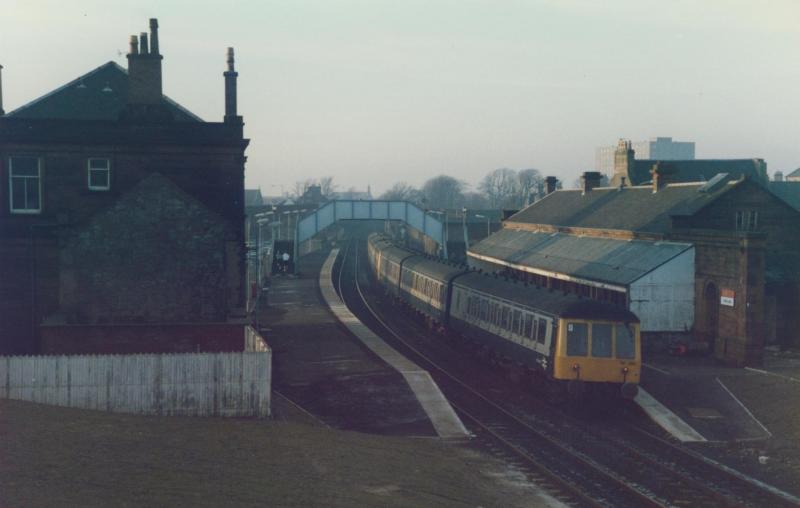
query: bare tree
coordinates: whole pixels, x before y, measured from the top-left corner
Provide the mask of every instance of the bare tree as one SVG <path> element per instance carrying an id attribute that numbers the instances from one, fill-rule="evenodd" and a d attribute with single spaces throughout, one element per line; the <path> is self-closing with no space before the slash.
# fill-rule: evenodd
<path id="1" fill-rule="evenodd" d="M 516 207 L 521 208 L 533 202 L 533 195 L 537 194 L 539 188 L 543 183 L 543 178 L 540 171 L 533 168 L 520 170 L 517 174 L 518 184 L 518 194 L 516 200 Z"/>
<path id="2" fill-rule="evenodd" d="M 297 181 L 294 185 L 293 194 L 295 198 L 299 198 L 303 196 L 310 186 L 314 185 L 315 181 L 312 179 L 307 179 L 303 181 Z"/>
<path id="3" fill-rule="evenodd" d="M 489 202 L 485 195 L 479 192 L 465 192 L 464 195 L 463 207 L 470 209 L 485 209 L 490 208 Z"/>
<path id="4" fill-rule="evenodd" d="M 453 177 L 445 175 L 440 175 L 426 181 L 422 188 L 422 197 L 424 206 L 430 208 L 452 209 L 462 206 L 463 202 L 463 192 L 466 187 L 465 183 Z"/>
<path id="5" fill-rule="evenodd" d="M 335 180 L 332 176 L 327 176 L 319 179 L 318 184 L 320 185 L 321 191 L 322 196 L 327 199 L 331 199 L 336 190 L 338 186 L 332 182 Z"/>
<path id="6" fill-rule="evenodd" d="M 420 191 L 406 182 L 398 182 L 380 196 L 380 199 L 391 200 L 419 201 L 420 196 Z"/>
<path id="7" fill-rule="evenodd" d="M 499 208 L 509 206 L 513 206 L 518 193 L 518 186 L 517 173 L 513 169 L 505 168 L 501 168 L 493 171 L 486 175 L 479 185 L 479 189 L 486 195 L 492 208 Z"/>

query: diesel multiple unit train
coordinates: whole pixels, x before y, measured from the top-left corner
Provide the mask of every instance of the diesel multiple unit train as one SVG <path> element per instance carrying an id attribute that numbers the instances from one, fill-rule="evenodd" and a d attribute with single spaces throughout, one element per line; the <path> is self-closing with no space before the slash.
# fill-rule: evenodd
<path id="1" fill-rule="evenodd" d="M 541 374 L 544 381 L 559 391 L 565 389 L 571 396 L 612 391 L 626 398 L 634 398 L 638 390 L 641 362 L 639 321 L 635 315 L 625 309 L 574 295 L 514 282 L 448 264 L 395 246 L 383 234 L 371 234 L 368 240 L 368 255 L 371 271 L 378 282 L 388 292 L 437 323 L 449 333 L 455 333 L 487 347 L 497 355 Z"/>

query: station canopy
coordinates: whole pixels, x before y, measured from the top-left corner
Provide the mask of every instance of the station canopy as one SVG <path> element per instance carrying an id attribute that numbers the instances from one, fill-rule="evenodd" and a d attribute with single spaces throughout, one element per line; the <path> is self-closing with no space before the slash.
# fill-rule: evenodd
<path id="1" fill-rule="evenodd" d="M 693 247 L 690 243 L 638 240 L 623 240 L 573 235 L 559 232 L 537 232 L 507 227 L 470 247 L 468 255 L 477 259 L 535 273 L 547 272 L 565 275 L 571 278 L 622 286 L 627 286 Z"/>

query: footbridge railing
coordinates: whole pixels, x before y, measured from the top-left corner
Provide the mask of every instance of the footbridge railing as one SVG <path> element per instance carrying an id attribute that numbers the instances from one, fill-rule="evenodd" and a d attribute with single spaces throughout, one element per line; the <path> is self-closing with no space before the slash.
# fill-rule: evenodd
<path id="1" fill-rule="evenodd" d="M 404 201 L 370 200 L 334 200 L 323 204 L 315 212 L 302 218 L 298 223 L 296 234 L 298 243 L 306 241 L 318 233 L 339 220 L 401 220 L 420 231 L 441 245 L 444 237 L 444 224 L 441 220 L 410 202 Z"/>

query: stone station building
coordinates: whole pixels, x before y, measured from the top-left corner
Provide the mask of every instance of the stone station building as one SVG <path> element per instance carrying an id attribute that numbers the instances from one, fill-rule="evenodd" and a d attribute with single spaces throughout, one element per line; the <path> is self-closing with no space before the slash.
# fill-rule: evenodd
<path id="1" fill-rule="evenodd" d="M 237 115 L 233 49 L 229 49 L 225 82 L 225 116 L 223 122 L 206 122 L 162 94 L 162 67 L 157 20 L 151 19 L 150 32 L 131 37 L 127 71 L 112 61 L 23 106 L 0 116 L 0 300 L 0 354 L 196 351 L 242 350 L 245 303 L 244 190 L 245 140 L 242 117 Z"/>
<path id="2" fill-rule="evenodd" d="M 759 365 L 765 343 L 800 345 L 800 273 L 797 267 L 800 256 L 800 213 L 752 178 L 734 179 L 723 173 L 705 182 L 669 183 L 670 172 L 655 167 L 649 185 L 598 187 L 600 173 L 584 173 L 582 189 L 556 191 L 504 221 L 503 230 L 472 247 L 469 252 L 470 263 L 484 269 L 501 272 L 550 288 L 610 302 L 629 308 L 641 318 L 645 348 L 681 337 L 699 348 L 709 347 L 717 358 L 733 365 Z"/>

